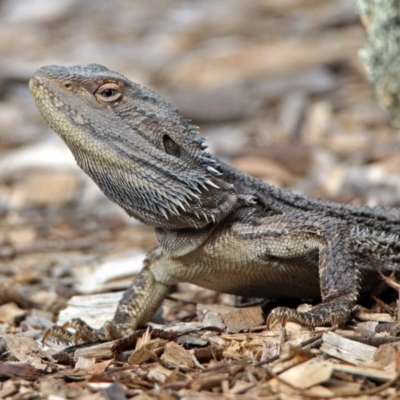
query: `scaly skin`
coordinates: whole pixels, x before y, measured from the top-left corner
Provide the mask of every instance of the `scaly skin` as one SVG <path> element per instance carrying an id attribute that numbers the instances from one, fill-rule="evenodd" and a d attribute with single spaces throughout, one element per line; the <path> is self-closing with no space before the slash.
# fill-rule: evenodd
<path id="1" fill-rule="evenodd" d="M 396 209 L 374 208 L 338 204 L 295 194 L 266 184 L 214 159 L 206 150 L 203 138 L 197 137 L 197 129 L 170 104 L 155 93 L 100 65 L 93 64 L 85 66 L 66 67 L 50 66 L 39 69 L 30 81 L 30 88 L 39 111 L 54 131 L 59 134 L 74 155 L 77 163 L 96 183 L 105 194 L 133 217 L 154 228 L 159 246 L 149 253 L 142 271 L 125 293 L 112 320 L 99 330 L 92 329 L 77 319 L 69 324 L 76 327 L 81 341 L 117 338 L 128 334 L 148 321 L 160 305 L 171 286 L 179 282 L 190 282 L 216 291 L 251 297 L 276 298 L 321 298 L 322 302 L 306 313 L 279 307 L 270 314 L 269 321 L 293 321 L 310 327 L 340 323 L 348 319 L 361 291 L 369 291 L 377 282 L 377 273 L 371 261 L 383 272 L 398 271 L 400 260 L 400 211 Z"/>

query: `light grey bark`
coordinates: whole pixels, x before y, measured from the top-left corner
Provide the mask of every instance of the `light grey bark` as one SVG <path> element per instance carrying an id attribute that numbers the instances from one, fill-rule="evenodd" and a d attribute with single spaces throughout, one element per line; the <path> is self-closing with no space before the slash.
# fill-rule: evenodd
<path id="1" fill-rule="evenodd" d="M 361 20 L 367 31 L 368 39 L 366 47 L 360 51 L 360 55 L 366 65 L 370 78 L 374 84 L 377 97 L 380 103 L 388 112 L 391 120 L 396 128 L 400 129 L 400 16 L 400 0 L 357 0 Z"/>

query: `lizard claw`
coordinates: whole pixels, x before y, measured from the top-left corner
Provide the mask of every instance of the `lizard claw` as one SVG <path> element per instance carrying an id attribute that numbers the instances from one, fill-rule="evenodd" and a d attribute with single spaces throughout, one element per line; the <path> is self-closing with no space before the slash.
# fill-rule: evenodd
<path id="1" fill-rule="evenodd" d="M 60 326 L 56 325 L 46 331 L 43 336 L 41 340 L 42 345 L 44 345 L 47 339 L 51 338 L 49 337 L 54 337 L 59 340 L 66 343 L 75 343 L 76 339 L 74 334 L 62 326 Z"/>
<path id="2" fill-rule="evenodd" d="M 276 324 L 280 322 L 283 328 L 284 327 L 288 321 L 288 317 L 286 312 L 293 311 L 288 308 L 282 307 L 278 307 L 271 311 L 271 312 L 268 317 L 266 323 L 269 331 L 270 330 L 276 325 Z"/>
<path id="3" fill-rule="evenodd" d="M 312 308 L 306 312 L 302 312 L 284 307 L 279 307 L 272 310 L 267 319 L 268 330 L 280 320 L 283 327 L 288 322 L 292 322 L 297 323 L 303 326 L 311 327 L 331 325 L 338 325 L 348 320 L 351 312 L 351 302 L 344 302 L 338 303 L 333 301 L 329 303 L 322 303 Z"/>
<path id="4" fill-rule="evenodd" d="M 85 322 L 78 318 L 74 318 L 62 325 L 63 326 L 56 325 L 46 331 L 42 339 L 43 344 L 50 337 L 54 337 L 59 340 L 66 343 L 81 344 L 86 343 L 90 343 L 99 341 L 103 341 L 107 339 L 106 335 L 103 329 L 95 329 L 91 327 Z M 75 333 L 70 332 L 67 328 L 71 328 L 75 330 Z"/>

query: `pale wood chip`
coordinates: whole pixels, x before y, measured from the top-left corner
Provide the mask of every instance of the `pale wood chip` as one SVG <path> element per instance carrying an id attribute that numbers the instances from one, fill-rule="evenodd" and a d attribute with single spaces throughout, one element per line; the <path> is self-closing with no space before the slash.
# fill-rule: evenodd
<path id="1" fill-rule="evenodd" d="M 333 364 L 330 362 L 317 359 L 311 359 L 307 361 L 289 369 L 280 374 L 279 378 L 300 389 L 304 389 L 309 388 L 315 385 L 325 382 L 329 380 L 332 374 L 333 370 Z"/>
<path id="2" fill-rule="evenodd" d="M 98 264 L 89 264 L 81 267 L 76 272 L 78 280 L 77 285 L 77 290 L 83 294 L 88 294 L 106 291 L 125 289 L 130 283 L 133 277 L 142 269 L 145 256 L 143 252 L 129 250 L 122 254 L 110 256 L 103 259 Z"/>
<path id="3" fill-rule="evenodd" d="M 371 335 L 371 334 L 375 335 L 376 331 L 376 327 L 380 324 L 379 323 L 378 321 L 365 321 L 367 322 L 363 322 L 357 323 L 356 328 L 355 326 L 354 331 L 359 333 L 365 336 L 366 335 Z"/>
<path id="4" fill-rule="evenodd" d="M 154 339 L 147 342 L 136 348 L 134 352 L 130 355 L 128 359 L 128 363 L 132 365 L 139 365 L 145 362 L 154 358 L 153 353 L 154 352 L 159 349 L 163 349 L 166 345 L 167 341 L 162 339 Z"/>
<path id="5" fill-rule="evenodd" d="M 74 362 L 77 362 L 80 357 L 87 358 L 104 359 L 108 359 L 112 358 L 112 348 L 115 342 L 107 342 L 105 343 L 101 343 L 99 344 L 82 347 L 77 348 L 74 353 Z"/>
<path id="6" fill-rule="evenodd" d="M 280 343 L 277 341 L 269 341 L 263 340 L 262 345 L 262 353 L 259 361 L 263 361 L 275 356 L 279 355 L 280 351 Z"/>
<path id="7" fill-rule="evenodd" d="M 158 383 L 161 384 L 165 383 L 171 374 L 173 374 L 173 371 L 167 369 L 160 365 L 156 365 L 151 369 L 147 375 L 148 379 L 150 379 L 150 380 Z"/>
<path id="8" fill-rule="evenodd" d="M 105 293 L 92 295 L 78 296 L 74 296 L 69 300 L 65 309 L 60 312 L 58 319 L 57 324 L 62 325 L 72 319 L 76 318 L 80 318 L 94 328 L 101 328 L 106 321 L 111 320 L 115 312 L 118 303 L 122 296 L 123 292 L 115 292 L 111 293 Z"/>
<path id="9" fill-rule="evenodd" d="M 345 338 L 333 332 L 325 332 L 322 337 L 323 343 L 321 347 L 321 351 L 334 357 L 355 365 L 359 365 L 374 364 L 377 348 Z"/>
<path id="10" fill-rule="evenodd" d="M 108 367 L 111 364 L 112 360 L 105 360 L 107 361 L 97 362 L 90 367 L 88 369 L 88 373 L 92 375 L 103 373 Z"/>
<path id="11" fill-rule="evenodd" d="M 175 368 L 179 367 L 190 368 L 194 368 L 195 364 L 192 357 L 193 357 L 189 352 L 175 342 L 168 342 L 165 347 L 164 354 L 160 357 L 168 367 Z"/>
<path id="12" fill-rule="evenodd" d="M 48 370 L 50 363 L 42 360 L 51 360 L 51 356 L 47 353 L 41 349 L 39 347 L 35 340 L 29 337 L 25 337 L 9 334 L 3 336 L 8 348 L 12 355 L 21 362 L 29 364 L 36 369 L 41 371 Z"/>
<path id="13" fill-rule="evenodd" d="M 205 374 L 194 380 L 194 381 L 191 385 L 192 389 L 196 391 L 206 390 L 210 390 L 215 387 L 217 387 L 221 385 L 222 381 L 229 379 L 229 373 L 224 373 L 216 374 L 214 373 L 213 375 Z"/>
<path id="14" fill-rule="evenodd" d="M 21 194 L 24 203 L 33 204 L 41 206 L 54 207 L 59 207 L 76 201 L 78 192 L 82 183 L 81 176 L 74 171 L 67 171 L 53 171 L 39 172 L 35 174 L 28 175 L 28 177 L 21 188 L 22 193 Z"/>
<path id="15" fill-rule="evenodd" d="M 0 390 L 0 398 L 3 399 L 4 399 L 18 393 L 18 389 L 17 384 L 12 381 L 13 380 L 8 380 L 2 384 L 2 386 Z M 3 379 L 4 375 L 1 374 L 1 366 L 0 369 L 0 375 Z"/>
<path id="16" fill-rule="evenodd" d="M 354 315 L 356 318 L 362 321 L 369 321 L 384 322 L 388 322 L 392 323 L 395 322 L 393 318 L 390 314 L 386 313 L 376 313 L 368 311 L 364 309 L 360 309 L 360 310 L 355 312 Z"/>
<path id="17" fill-rule="evenodd" d="M 110 387 L 113 383 L 109 382 L 89 382 L 88 381 L 87 386 L 94 391 L 99 391 L 104 390 Z"/>
<path id="18" fill-rule="evenodd" d="M 197 336 L 188 334 L 184 334 L 184 335 L 179 336 L 177 340 L 177 343 L 181 345 L 199 346 L 203 347 L 207 345 L 208 343 L 209 342 Z"/>
<path id="19" fill-rule="evenodd" d="M 149 396 L 149 395 L 144 392 L 134 397 L 135 400 L 154 400 L 154 397 Z"/>
<path id="20" fill-rule="evenodd" d="M 268 382 L 269 386 L 273 393 L 275 393 L 280 396 L 286 396 L 282 398 L 293 400 L 296 399 L 300 400 L 304 398 L 301 394 L 301 388 L 295 388 L 277 378 L 273 378 Z M 334 393 L 326 387 L 320 385 L 316 385 L 307 390 L 307 392 L 312 394 L 317 397 L 319 396 L 323 397 L 324 396 L 332 396 Z"/>
<path id="21" fill-rule="evenodd" d="M 89 358 L 83 357 L 79 357 L 78 360 L 75 365 L 75 369 L 82 369 L 86 370 L 93 366 L 95 363 L 96 359 L 93 357 Z"/>
<path id="22" fill-rule="evenodd" d="M 198 304 L 197 309 L 200 314 L 199 319 L 203 316 L 203 326 L 209 326 L 226 327 L 227 331 L 232 333 L 250 329 L 250 328 L 261 325 L 264 321 L 261 307 L 255 307 L 237 308 L 216 304 L 208 305 Z"/>
<path id="23" fill-rule="evenodd" d="M 149 344 L 152 341 L 151 336 L 150 330 L 148 327 L 141 337 L 138 338 L 135 347 L 135 351 L 138 350 L 144 346 Z M 158 342 L 153 342 L 151 346 L 153 347 L 151 348 L 156 348 L 156 346 L 154 344 Z"/>
<path id="24" fill-rule="evenodd" d="M 0 320 L 1 322 L 5 322 L 12 326 L 25 315 L 26 315 L 26 311 L 20 308 L 14 303 L 6 303 L 8 304 L 1 305 L 0 308 Z"/>
<path id="25" fill-rule="evenodd" d="M 8 233 L 8 239 L 13 246 L 18 247 L 26 246 L 31 245 L 33 244 L 36 238 L 37 234 L 35 230 L 30 227 L 24 226 L 23 227 L 14 229 Z"/>
<path id="26" fill-rule="evenodd" d="M 159 324 L 151 322 L 147 323 L 147 326 L 152 327 L 150 328 L 156 329 L 163 330 L 167 332 L 173 332 L 180 336 L 185 334 L 187 333 L 196 332 L 200 330 L 203 326 L 202 323 L 195 321 L 197 322 L 177 322 L 173 323 L 170 325 L 166 326 L 162 324 Z"/>
<path id="27" fill-rule="evenodd" d="M 223 320 L 226 326 L 228 331 L 233 332 L 238 332 L 252 328 L 252 327 L 261 325 L 265 321 L 262 315 L 262 311 L 261 307 L 247 307 L 249 308 L 238 309 L 234 309 L 234 311 L 227 313 L 223 315 Z"/>
<path id="28" fill-rule="evenodd" d="M 246 381 L 240 380 L 236 380 L 235 384 L 234 385 L 229 391 L 229 393 L 235 394 L 239 394 L 244 393 L 251 388 L 254 387 L 254 383 L 251 383 Z"/>
<path id="29" fill-rule="evenodd" d="M 295 366 L 303 363 L 311 359 L 312 359 L 312 355 L 309 351 L 304 351 L 300 348 L 289 348 L 288 350 L 281 354 L 278 360 L 272 364 L 271 369 L 274 374 L 278 374 Z"/>
<path id="30" fill-rule="evenodd" d="M 358 376 L 374 379 L 380 381 L 388 381 L 395 378 L 396 374 L 394 373 L 383 371 L 376 368 L 371 368 L 359 366 L 355 366 L 339 364 L 334 364 L 334 370 L 336 371 L 345 372 L 353 375 Z"/>
<path id="31" fill-rule="evenodd" d="M 400 371 L 400 337 L 399 342 L 389 343 L 384 344 L 379 346 L 376 353 L 375 359 L 382 367 L 386 371 L 393 372 Z"/>
<path id="32" fill-rule="evenodd" d="M 9 362 L 5 363 L 0 363 L 0 380 L 11 379 L 15 380 L 22 379 L 28 381 L 32 381 L 37 379 L 39 375 L 38 371 L 32 366 L 28 364 L 23 364 L 19 362 Z M 0 399 L 6 398 L 8 396 L 12 394 L 8 393 L 13 391 L 12 387 L 8 387 L 6 383 L 2 384 L 0 392 Z"/>
<path id="33" fill-rule="evenodd" d="M 304 143 L 310 144 L 314 145 L 320 142 L 322 138 L 328 134 L 331 123 L 332 117 L 332 106 L 330 102 L 324 101 L 318 101 L 318 102 L 311 104 L 307 111 L 301 135 Z"/>

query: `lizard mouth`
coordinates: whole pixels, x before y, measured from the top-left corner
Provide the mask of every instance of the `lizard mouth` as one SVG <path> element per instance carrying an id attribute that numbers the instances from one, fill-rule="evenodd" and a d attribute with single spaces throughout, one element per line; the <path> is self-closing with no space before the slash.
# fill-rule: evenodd
<path id="1" fill-rule="evenodd" d="M 29 81 L 29 88 L 32 92 L 36 86 L 36 80 L 33 76 Z"/>
<path id="2" fill-rule="evenodd" d="M 32 94 L 36 104 L 41 103 L 43 103 L 43 94 L 47 97 L 51 98 L 52 96 L 53 98 L 52 92 L 48 90 L 44 84 L 43 80 L 36 73 L 29 81 L 29 88 Z M 40 111 L 42 114 L 42 110 L 40 107 Z"/>
<path id="3" fill-rule="evenodd" d="M 34 76 L 33 75 L 29 81 L 29 87 L 30 91 L 34 94 L 39 90 L 37 89 L 43 88 L 43 82 L 41 78 L 40 77 L 38 72 L 36 72 Z"/>
<path id="4" fill-rule="evenodd" d="M 38 77 L 34 76 L 29 80 L 29 88 L 31 92 L 34 96 L 36 99 L 36 94 L 38 89 L 41 85 L 41 83 Z"/>

